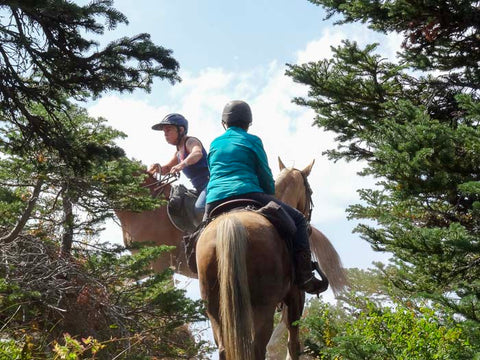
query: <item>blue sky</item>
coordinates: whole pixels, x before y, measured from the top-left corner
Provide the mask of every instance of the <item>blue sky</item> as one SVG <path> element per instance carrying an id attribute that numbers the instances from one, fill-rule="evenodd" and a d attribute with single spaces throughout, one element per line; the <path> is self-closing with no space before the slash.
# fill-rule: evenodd
<path id="1" fill-rule="evenodd" d="M 333 26 L 331 21 L 324 21 L 325 11 L 305 0 L 256 1 L 184 0 L 171 1 L 157 0 L 116 0 L 113 5 L 127 16 L 129 24 L 107 33 L 102 41 L 110 40 L 120 36 L 130 36 L 143 32 L 150 33 L 154 42 L 172 50 L 180 65 L 181 83 L 175 85 L 157 80 L 150 94 L 138 91 L 131 94 L 109 93 L 87 104 L 90 114 L 107 118 L 112 126 L 125 132 L 129 137 L 119 143 L 130 156 L 147 164 L 169 161 L 175 149 L 166 143 L 160 133 L 150 130 L 151 126 L 169 112 L 181 112 L 190 122 L 190 134 L 199 138 L 208 150 L 211 140 L 223 132 L 220 122 L 221 111 L 226 102 L 235 99 L 245 100 L 251 105 L 254 119 L 250 132 L 260 136 L 264 143 L 274 175 L 278 174 L 277 156 L 287 165 L 303 168 L 315 158 L 315 164 L 309 178 L 313 191 L 314 210 L 312 223 L 327 235 L 339 253 L 346 267 L 370 268 L 372 261 L 385 260 L 388 256 L 373 252 L 367 243 L 351 232 L 356 224 L 346 219 L 346 207 L 359 202 L 356 189 L 373 186 L 374 180 L 355 175 L 362 167 L 361 163 L 329 162 L 321 152 L 336 147 L 333 135 L 313 126 L 314 112 L 291 103 L 292 97 L 305 95 L 308 89 L 293 82 L 284 75 L 287 63 L 303 63 L 309 61 L 318 61 L 331 56 L 330 46 L 339 45 L 342 39 L 356 40 L 361 45 L 379 41 L 381 54 L 393 60 L 400 41 L 398 36 L 381 36 L 367 30 L 364 25 Z M 121 242 L 121 230 L 116 224 L 109 224 L 104 236 L 112 241 Z"/>
<path id="2" fill-rule="evenodd" d="M 185 70 L 196 71 L 210 67 L 220 67 L 228 71 L 236 71 L 250 68 L 279 59 L 284 62 L 293 61 L 292 45 L 306 42 L 316 37 L 322 27 L 323 10 L 305 0 L 284 0 L 280 1 L 262 0 L 246 0 L 237 2 L 217 0 L 208 0 L 154 1 L 146 0 L 130 1 L 114 1 L 117 8 L 128 16 L 131 25 L 125 31 L 131 34 L 145 31 L 151 34 L 154 41 L 174 50 L 174 55 Z"/>

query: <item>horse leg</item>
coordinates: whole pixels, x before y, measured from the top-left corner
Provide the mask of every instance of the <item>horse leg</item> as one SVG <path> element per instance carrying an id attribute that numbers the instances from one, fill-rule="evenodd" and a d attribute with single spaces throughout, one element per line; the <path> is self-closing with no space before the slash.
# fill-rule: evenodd
<path id="1" fill-rule="evenodd" d="M 279 344 L 286 330 L 287 330 L 285 322 L 286 320 L 285 307 L 283 307 L 281 311 L 281 318 L 274 330 L 267 345 L 267 354 L 266 359 L 275 359 L 276 357 L 275 351 Z"/>
<path id="2" fill-rule="evenodd" d="M 266 355 L 266 349 L 273 330 L 273 321 L 275 309 L 275 305 L 266 305 L 262 306 L 253 306 L 254 327 L 255 331 L 254 342 L 255 360 L 264 360 Z"/>
<path id="3" fill-rule="evenodd" d="M 301 350 L 299 335 L 299 329 L 298 324 L 294 324 L 301 318 L 303 310 L 305 298 L 305 293 L 295 288 L 289 292 L 289 293 L 285 299 L 286 311 L 286 323 L 288 330 L 288 349 L 287 360 L 298 360 Z"/>
<path id="4" fill-rule="evenodd" d="M 225 353 L 223 343 L 221 336 L 221 328 L 219 316 L 218 288 L 212 291 L 214 292 L 210 292 L 208 299 L 212 299 L 206 303 L 207 307 L 206 311 L 208 316 L 213 334 L 214 340 L 217 346 L 219 355 L 219 360 L 225 360 Z"/>
<path id="5" fill-rule="evenodd" d="M 206 310 L 208 316 L 213 334 L 214 340 L 217 346 L 220 360 L 225 360 L 225 353 L 221 333 L 219 294 L 219 286 L 218 282 L 211 283 L 210 280 L 214 277 L 217 272 L 216 262 L 214 261 L 215 253 L 209 254 L 210 265 L 208 268 L 204 269 L 202 265 L 205 262 L 200 262 L 199 275 L 200 294 L 202 299 L 209 299 L 205 302 Z M 197 251 L 197 255 L 199 255 L 200 251 Z"/>
<path id="6" fill-rule="evenodd" d="M 218 319 L 217 319 L 209 314 L 211 313 L 208 313 L 212 330 L 214 338 L 214 340 L 218 348 L 219 360 L 225 360 L 225 353 L 223 343 L 221 336 L 221 328 Z"/>

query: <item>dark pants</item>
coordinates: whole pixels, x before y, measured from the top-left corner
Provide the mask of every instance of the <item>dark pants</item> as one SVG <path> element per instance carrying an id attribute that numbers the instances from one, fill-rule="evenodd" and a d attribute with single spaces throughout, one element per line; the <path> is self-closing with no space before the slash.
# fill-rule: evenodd
<path id="1" fill-rule="evenodd" d="M 237 199 L 251 199 L 259 202 L 265 206 L 268 202 L 273 201 L 281 206 L 289 215 L 293 220 L 296 226 L 297 230 L 293 243 L 293 249 L 294 253 L 303 250 L 309 249 L 309 245 L 306 219 L 303 214 L 296 209 L 282 202 L 274 197 L 274 196 L 263 193 L 250 193 L 246 194 L 238 195 L 210 203 L 206 203 L 205 213 L 206 215 L 217 206 L 226 201 Z"/>

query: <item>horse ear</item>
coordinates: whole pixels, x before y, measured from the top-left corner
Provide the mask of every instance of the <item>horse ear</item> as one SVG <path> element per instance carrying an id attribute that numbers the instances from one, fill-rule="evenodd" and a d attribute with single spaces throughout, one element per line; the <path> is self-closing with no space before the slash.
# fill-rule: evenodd
<path id="1" fill-rule="evenodd" d="M 311 163 L 304 169 L 301 171 L 304 176 L 307 177 L 308 177 L 314 164 L 315 160 L 314 158 Z"/>
<path id="2" fill-rule="evenodd" d="M 280 158 L 281 157 L 278 157 L 279 167 L 280 171 L 281 171 L 285 168 L 287 167 L 285 166 Z"/>

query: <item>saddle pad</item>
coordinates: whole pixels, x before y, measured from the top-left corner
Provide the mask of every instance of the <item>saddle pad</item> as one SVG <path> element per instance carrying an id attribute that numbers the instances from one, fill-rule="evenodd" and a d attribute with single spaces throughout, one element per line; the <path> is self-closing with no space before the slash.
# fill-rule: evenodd
<path id="1" fill-rule="evenodd" d="M 236 199 L 232 200 L 226 201 L 220 204 L 210 211 L 207 218 L 214 218 L 224 213 L 231 211 L 235 209 L 257 209 L 262 207 L 261 203 L 255 200 L 249 199 Z"/>

